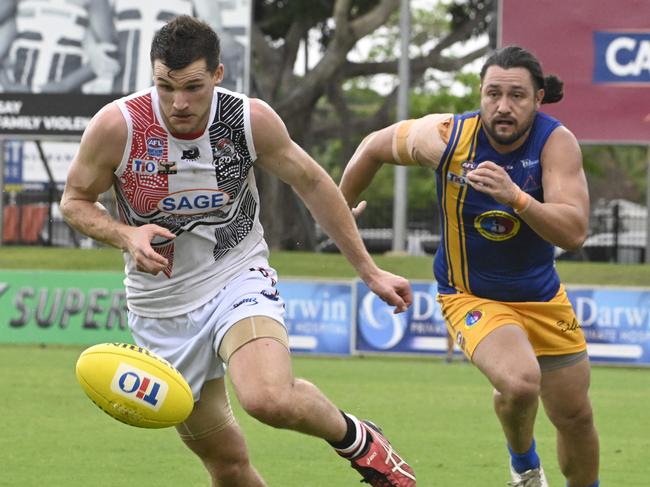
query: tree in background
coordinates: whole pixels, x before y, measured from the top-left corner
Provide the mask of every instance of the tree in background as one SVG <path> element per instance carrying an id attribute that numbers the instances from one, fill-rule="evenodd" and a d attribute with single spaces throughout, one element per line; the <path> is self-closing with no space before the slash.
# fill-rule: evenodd
<path id="1" fill-rule="evenodd" d="M 430 80 L 424 84 L 433 84 L 434 88 L 419 86 L 414 87 L 410 97 L 409 110 L 410 117 L 418 118 L 430 113 L 462 113 L 477 109 L 480 102 L 480 79 L 477 73 L 457 73 L 445 80 Z M 436 204 L 434 172 L 430 168 L 414 167 L 409 169 L 408 182 L 408 225 L 410 230 L 426 230 L 436 234 L 440 231 Z M 394 188 L 394 166 L 386 165 L 380 169 L 366 192 L 373 195 L 367 201 L 368 206 L 358 221 L 360 228 L 392 228 L 392 209 Z M 343 167 L 339 165 L 331 171 L 335 178 L 340 178 Z M 350 157 L 341 155 L 334 160 L 346 162 Z M 331 160 L 328 156 L 318 160 Z"/>
<path id="2" fill-rule="evenodd" d="M 252 67 L 251 94 L 269 102 L 284 120 L 293 139 L 311 153 L 336 177 L 363 136 L 394 121 L 398 84 L 395 78 L 398 70 L 398 28 L 399 0 L 255 0 L 254 5 L 254 23 L 252 37 Z M 450 3 L 438 4 L 433 9 L 412 11 L 413 25 L 410 51 L 413 116 L 418 116 L 420 108 L 443 111 L 442 103 L 427 107 L 427 98 L 432 96 L 431 87 L 437 87 L 436 95 L 450 102 L 454 97 L 444 83 L 431 78 L 433 72 L 458 74 L 463 66 L 486 55 L 490 43 L 484 41 L 460 55 L 451 54 L 464 43 L 486 32 L 494 17 L 496 0 L 457 0 Z M 262 215 L 268 243 L 275 248 L 313 248 L 316 242 L 314 225 L 306 210 L 286 185 L 260 171 L 258 175 L 262 201 Z M 296 59 L 306 39 L 320 48 L 319 61 L 302 75 L 296 73 Z M 368 78 L 383 74 L 389 77 L 388 87 L 382 90 Z M 362 39 L 369 47 L 364 54 L 360 52 L 359 44 Z M 455 104 L 448 110 L 459 111 Z"/>

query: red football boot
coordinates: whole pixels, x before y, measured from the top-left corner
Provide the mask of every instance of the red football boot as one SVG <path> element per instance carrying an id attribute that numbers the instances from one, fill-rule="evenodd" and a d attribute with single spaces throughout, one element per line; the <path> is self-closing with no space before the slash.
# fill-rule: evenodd
<path id="1" fill-rule="evenodd" d="M 381 430 L 370 421 L 362 421 L 361 425 L 369 439 L 368 446 L 365 452 L 350 460 L 352 467 L 362 475 L 363 481 L 374 487 L 416 487 L 416 480 L 414 471 L 399 455 L 393 448 L 390 443 L 382 434 Z"/>

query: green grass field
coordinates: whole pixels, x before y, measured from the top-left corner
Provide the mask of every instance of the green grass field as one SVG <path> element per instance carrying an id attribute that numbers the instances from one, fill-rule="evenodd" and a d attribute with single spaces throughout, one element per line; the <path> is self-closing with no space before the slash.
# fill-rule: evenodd
<path id="1" fill-rule="evenodd" d="M 0 346 L 0 406 L 5 422 L 0 439 L 0 485 L 15 487 L 161 486 L 206 487 L 210 484 L 199 462 L 182 444 L 172 429 L 143 430 L 126 426 L 106 416 L 85 397 L 74 378 L 74 364 L 82 348 Z M 507 480 L 507 455 L 499 427 L 491 409 L 491 389 L 477 370 L 465 363 L 446 364 L 438 360 L 361 358 L 339 359 L 296 357 L 295 374 L 313 380 L 339 407 L 376 420 L 417 471 L 420 487 L 504 486 Z M 602 486 L 629 487 L 647 485 L 647 452 L 650 447 L 646 418 L 650 392 L 650 375 L 646 370 L 596 367 L 593 371 L 592 397 L 601 438 L 602 458 Z M 357 485 L 357 475 L 320 440 L 285 431 L 274 430 L 248 418 L 235 403 L 235 413 L 246 433 L 253 461 L 271 486 L 294 487 L 332 487 Z M 536 436 L 551 486 L 563 486 L 554 458 L 554 436 L 546 417 L 540 414 Z"/>
<path id="2" fill-rule="evenodd" d="M 113 270 L 119 272 L 124 271 L 121 251 L 110 248 L 87 250 L 79 249 L 31 247 L 5 247 L 0 247 L 0 269 L 45 269 L 68 270 Z M 560 261 L 557 266 L 560 276 L 568 284 L 603 284 L 619 286 L 650 286 L 650 265 L 568 262 Z M 272 252 L 270 262 L 278 271 L 281 277 L 291 276 L 329 278 L 351 278 L 356 276 L 354 270 L 340 254 L 318 254 L 303 252 Z M 432 280 L 432 258 L 428 256 L 389 256 L 379 255 L 374 257 L 377 263 L 385 269 L 402 275 L 410 279 Z"/>
<path id="3" fill-rule="evenodd" d="M 183 446 L 173 430 L 143 430 L 126 426 L 108 417 L 88 400 L 76 382 L 73 367 L 83 347 L 0 345 L 0 412 L 5 420 L 0 437 L 0 487 L 86 487 L 90 486 L 133 487 L 209 487 L 209 480 L 198 460 Z M 339 407 L 377 422 L 416 470 L 420 487 L 504 487 L 508 479 L 507 456 L 503 437 L 491 406 L 491 387 L 476 369 L 465 363 L 446 364 L 438 359 L 359 357 L 345 359 L 298 357 L 294 359 L 295 374 L 315 382 Z M 646 416 L 650 402 L 650 370 L 594 367 L 591 393 L 601 440 L 601 478 L 603 487 L 635 487 L 648 485 L 650 433 Z M 325 442 L 287 431 L 274 430 L 247 417 L 233 399 L 235 414 L 245 431 L 253 462 L 272 487 L 341 487 L 358 485 L 359 476 L 334 454 Z M 0 248 L 0 269 L 67 269 L 122 270 L 121 254 L 113 250 L 28 249 L 4 247 Z M 560 263 L 559 271 L 566 282 L 617 285 L 650 285 L 649 267 Z M 340 256 L 277 252 L 271 260 L 282 276 L 354 277 L 354 273 Z M 535 437 L 552 487 L 564 487 L 554 456 L 554 432 L 540 409 Z M 414 279 L 430 279 L 431 258 L 378 257 L 381 266 Z"/>

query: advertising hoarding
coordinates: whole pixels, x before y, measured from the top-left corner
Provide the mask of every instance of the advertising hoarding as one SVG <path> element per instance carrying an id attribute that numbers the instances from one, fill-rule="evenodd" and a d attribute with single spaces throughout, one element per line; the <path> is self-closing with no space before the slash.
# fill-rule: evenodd
<path id="1" fill-rule="evenodd" d="M 443 317 L 435 297 L 437 292 L 435 283 L 420 281 L 412 282 L 414 302 L 407 312 L 396 314 L 361 282 L 347 282 L 287 279 L 279 282 L 278 288 L 285 303 L 285 319 L 292 351 L 305 354 L 343 356 L 354 354 L 417 355 L 442 356 L 446 353 L 447 333 Z M 0 270 L 0 344 L 63 344 L 86 345 L 104 342 L 133 342 L 127 323 L 127 312 L 122 273 L 113 272 L 14 271 Z M 630 288 L 587 286 L 568 286 L 566 290 L 587 340 L 591 361 L 619 365 L 650 366 L 650 288 Z"/>
<path id="2" fill-rule="evenodd" d="M 127 309 L 122 274 L 117 272 L 16 271 L 0 271 L 0 343 L 44 344 L 70 344 L 87 345 L 104 342 L 133 342 L 127 323 Z M 288 329 L 291 349 L 296 352 L 308 354 L 349 355 L 355 310 L 352 283 L 284 280 L 277 285 L 285 304 L 285 321 Z"/>
<path id="3" fill-rule="evenodd" d="M 558 119 L 574 133 L 580 142 L 650 144 L 650 29 L 650 2 L 643 0 L 575 0 L 568 2 L 560 0 L 523 1 L 519 0 L 500 0 L 499 46 L 518 44 L 532 51 L 542 63 L 545 74 L 557 74 L 564 82 L 564 99 L 557 103 L 542 106 L 542 110 Z"/>
<path id="4" fill-rule="evenodd" d="M 3 8 L 0 14 L 0 101 L 0 136 L 79 138 L 91 116 L 107 103 L 126 94 L 146 88 L 152 84 L 151 65 L 149 55 L 152 36 L 167 22 L 178 15 L 191 15 L 205 21 L 220 35 L 221 60 L 225 68 L 221 87 L 247 93 L 250 50 L 251 0 L 172 0 L 161 3 L 136 0 L 63 0 L 56 2 L 32 2 L 24 0 L 3 0 Z"/>
<path id="5" fill-rule="evenodd" d="M 650 366 L 650 288 L 614 288 L 591 286 L 577 287 L 567 286 L 567 294 L 574 307 L 578 320 L 587 340 L 589 357 L 595 362 Z M 355 351 L 362 353 L 413 354 L 443 355 L 446 350 L 446 339 L 447 333 L 439 305 L 435 299 L 436 285 L 428 282 L 412 282 L 414 301 L 408 312 L 396 315 L 362 283 L 357 283 L 357 326 Z"/>

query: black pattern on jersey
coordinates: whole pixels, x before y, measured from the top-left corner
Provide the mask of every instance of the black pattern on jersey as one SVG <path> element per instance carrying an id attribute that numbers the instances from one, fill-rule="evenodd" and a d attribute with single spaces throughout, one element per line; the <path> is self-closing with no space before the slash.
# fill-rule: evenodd
<path id="1" fill-rule="evenodd" d="M 131 208 L 121 191 L 119 185 L 115 185 L 115 194 L 121 221 L 126 224 L 137 227 L 149 224 L 154 223 L 166 228 L 176 235 L 180 235 L 183 231 L 182 226 L 176 225 L 171 225 L 162 218 L 154 216 L 163 213 L 159 210 L 156 210 L 150 214 L 145 216 L 141 215 Z M 154 248 L 158 246 L 167 244 L 172 241 L 158 236 L 152 244 Z"/>
<path id="2" fill-rule="evenodd" d="M 123 222 L 131 226 L 141 226 L 149 223 L 148 218 L 161 212 L 157 209 L 149 215 L 141 215 L 134 210 L 130 205 L 127 198 L 123 195 L 121 186 L 117 182 L 114 186 L 117 205 Z M 135 217 L 141 218 L 141 220 Z"/>
<path id="3" fill-rule="evenodd" d="M 236 214 L 236 218 L 228 224 L 215 229 L 215 235 L 216 243 L 213 252 L 215 262 L 225 255 L 248 235 L 253 227 L 257 207 L 257 203 L 250 189 L 247 187 L 241 199 L 241 208 Z"/>
<path id="4" fill-rule="evenodd" d="M 252 164 L 252 159 L 247 145 L 244 120 L 244 100 L 224 92 L 217 92 L 217 107 L 214 120 L 209 129 L 209 135 L 213 158 L 213 164 L 215 168 L 215 176 L 218 182 L 220 190 L 228 192 L 233 200 L 238 197 Z"/>
<path id="5" fill-rule="evenodd" d="M 240 207 L 230 209 L 231 220 L 227 222 L 222 221 L 215 231 L 216 242 L 213 253 L 216 262 L 245 238 L 253 228 L 257 207 L 257 202 L 246 181 L 253 162 L 246 139 L 244 112 L 244 99 L 232 95 L 226 92 L 218 91 L 215 117 L 208 130 L 216 178 L 220 190 L 229 194 L 231 198 Z"/>

